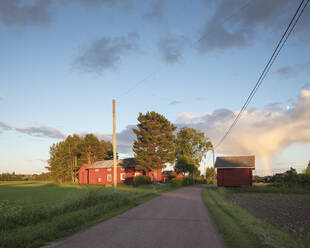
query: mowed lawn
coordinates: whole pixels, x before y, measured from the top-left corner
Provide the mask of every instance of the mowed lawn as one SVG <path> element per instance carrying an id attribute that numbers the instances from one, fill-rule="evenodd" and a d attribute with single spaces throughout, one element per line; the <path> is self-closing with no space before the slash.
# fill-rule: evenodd
<path id="1" fill-rule="evenodd" d="M 130 208 L 167 191 L 171 189 L 168 185 L 155 186 L 150 185 L 135 187 L 123 185 L 118 187 L 118 192 L 115 194 L 112 187 L 97 186 L 91 185 L 64 185 L 42 182 L 25 181 L 27 182 L 0 182 L 0 247 L 39 247 L 47 242 L 66 236 L 83 229 L 89 226 L 112 217 L 125 211 Z"/>
<path id="2" fill-rule="evenodd" d="M 286 194 L 293 195 L 293 194 L 306 195 L 310 194 L 310 189 L 292 188 L 286 188 L 262 186 L 255 186 L 250 188 L 206 188 L 203 192 L 203 198 L 211 214 L 213 219 L 217 226 L 226 243 L 229 248 L 259 248 L 263 247 L 278 248 L 306 248 L 310 247 L 310 243 L 296 236 L 283 231 L 279 228 L 264 221 L 260 218 L 257 218 L 238 204 L 232 200 L 235 194 L 239 196 L 243 194 L 247 195 L 252 194 L 258 200 L 262 196 L 277 194 L 281 196 Z"/>

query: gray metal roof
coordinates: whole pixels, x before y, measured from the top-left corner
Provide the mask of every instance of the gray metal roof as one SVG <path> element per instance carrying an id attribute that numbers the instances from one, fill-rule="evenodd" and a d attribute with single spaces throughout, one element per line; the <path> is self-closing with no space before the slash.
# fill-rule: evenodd
<path id="1" fill-rule="evenodd" d="M 255 170 L 255 156 L 229 156 L 225 157 L 217 157 L 216 160 L 215 164 L 215 168 L 254 168 Z"/>
<path id="2" fill-rule="evenodd" d="M 85 169 L 98 168 L 109 168 L 113 167 L 113 160 L 104 160 L 102 161 L 98 161 L 86 167 L 88 168 Z M 125 158 L 127 159 L 117 160 L 117 166 L 128 167 L 134 167 L 136 166 L 136 162 L 135 162 L 134 158 Z"/>

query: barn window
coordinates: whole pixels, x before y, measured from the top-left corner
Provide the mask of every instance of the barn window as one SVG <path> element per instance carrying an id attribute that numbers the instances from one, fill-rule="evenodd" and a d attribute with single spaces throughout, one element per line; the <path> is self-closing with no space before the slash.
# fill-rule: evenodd
<path id="1" fill-rule="evenodd" d="M 102 178 L 98 178 L 98 182 L 102 182 Z"/>
<path id="2" fill-rule="evenodd" d="M 99 172 L 99 169 L 95 169 L 95 172 Z"/>
<path id="3" fill-rule="evenodd" d="M 125 180 L 126 178 L 126 174 L 125 173 L 121 173 L 120 176 L 121 180 Z"/>
<path id="4" fill-rule="evenodd" d="M 112 169 L 110 168 L 108 168 L 107 171 L 112 171 Z"/>
<path id="5" fill-rule="evenodd" d="M 110 182 L 112 181 L 112 176 L 113 175 L 109 174 L 107 176 L 107 181 Z"/>

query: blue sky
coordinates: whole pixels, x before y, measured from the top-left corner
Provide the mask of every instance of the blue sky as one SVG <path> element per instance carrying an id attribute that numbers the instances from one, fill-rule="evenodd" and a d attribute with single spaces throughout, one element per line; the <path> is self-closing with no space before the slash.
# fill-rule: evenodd
<path id="1" fill-rule="evenodd" d="M 185 125 L 195 127 L 203 131 L 215 144 L 232 121 L 231 115 L 240 109 L 253 86 L 300 1 L 255 0 L 249 1 L 233 0 L 192 1 L 160 0 L 145 1 L 97 0 L 92 1 L 80 0 L 38 1 L 24 0 L 2 0 L 0 4 L 0 132 L 0 172 L 36 173 L 44 171 L 50 145 L 61 140 L 67 134 L 92 132 L 109 140 L 112 129 L 112 98 L 117 99 L 117 127 L 120 152 L 125 156 L 130 154 L 132 138 L 131 125 L 135 125 L 138 113 L 153 110 L 165 115 L 170 121 L 180 126 Z M 263 174 L 267 172 L 266 156 L 272 172 L 278 171 L 293 165 L 300 170 L 305 167 L 309 159 L 310 138 L 309 129 L 304 123 L 310 121 L 308 112 L 310 73 L 309 45 L 310 9 L 309 5 L 296 28 L 249 107 L 251 111 L 243 116 L 234 134 L 219 149 L 218 154 L 253 154 L 257 156 L 257 172 Z M 249 140 L 254 144 L 259 139 L 259 148 L 248 144 Z M 282 138 L 274 144 L 273 134 Z M 211 163 L 207 156 L 207 166 Z"/>

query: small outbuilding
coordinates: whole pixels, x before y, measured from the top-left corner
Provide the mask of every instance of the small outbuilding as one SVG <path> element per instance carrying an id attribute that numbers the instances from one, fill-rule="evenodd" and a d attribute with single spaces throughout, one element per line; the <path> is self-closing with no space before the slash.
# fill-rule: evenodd
<path id="1" fill-rule="evenodd" d="M 255 168 L 255 156 L 229 156 L 225 157 L 217 157 L 215 167 L 217 170 L 217 185 L 220 186 L 229 187 L 248 186 L 252 186 L 252 179 L 253 175 L 252 173 Z"/>

